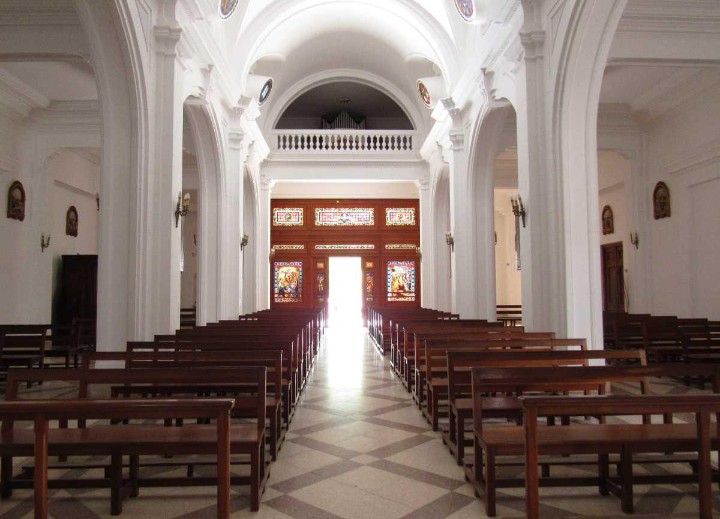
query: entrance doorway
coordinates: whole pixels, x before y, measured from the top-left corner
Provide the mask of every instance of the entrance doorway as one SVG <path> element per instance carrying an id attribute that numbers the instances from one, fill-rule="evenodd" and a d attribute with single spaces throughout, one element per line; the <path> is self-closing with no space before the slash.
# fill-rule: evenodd
<path id="1" fill-rule="evenodd" d="M 623 242 L 611 243 L 613 244 L 602 245 L 602 272 L 603 294 L 603 310 L 607 312 L 626 312 L 625 303 L 623 262 Z"/>
<path id="2" fill-rule="evenodd" d="M 334 327 L 361 327 L 362 298 L 361 257 L 329 257 L 329 326 Z"/>

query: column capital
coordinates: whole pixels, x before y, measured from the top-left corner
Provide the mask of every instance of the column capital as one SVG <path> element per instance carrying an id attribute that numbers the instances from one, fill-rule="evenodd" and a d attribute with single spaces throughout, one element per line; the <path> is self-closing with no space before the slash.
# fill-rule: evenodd
<path id="1" fill-rule="evenodd" d="M 465 150 L 465 133 L 461 130 L 452 130 L 449 134 L 450 148 L 453 152 L 457 152 Z"/>
<path id="2" fill-rule="evenodd" d="M 156 52 L 169 57 L 173 57 L 178 55 L 178 43 L 181 38 L 183 30 L 179 26 L 171 25 L 164 25 L 162 26 L 155 26 L 153 30 L 156 46 Z"/>
<path id="3" fill-rule="evenodd" d="M 237 150 L 241 150 L 244 146 L 246 134 L 241 129 L 237 128 L 231 128 L 228 133 L 229 144 L 231 149 Z"/>
<path id="4" fill-rule="evenodd" d="M 544 47 L 546 35 L 545 31 L 541 30 L 530 30 L 532 31 L 520 32 L 520 41 L 524 51 L 524 58 L 527 60 L 535 60 L 544 56 Z"/>

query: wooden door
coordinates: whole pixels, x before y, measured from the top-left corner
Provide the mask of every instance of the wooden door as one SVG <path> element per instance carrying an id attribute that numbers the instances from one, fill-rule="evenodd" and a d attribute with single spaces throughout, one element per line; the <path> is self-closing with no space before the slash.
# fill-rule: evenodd
<path id="1" fill-rule="evenodd" d="M 623 242 L 618 242 L 601 246 L 602 255 L 602 272 L 603 294 L 603 310 L 609 312 L 625 312 L 624 274 L 623 265 Z"/>

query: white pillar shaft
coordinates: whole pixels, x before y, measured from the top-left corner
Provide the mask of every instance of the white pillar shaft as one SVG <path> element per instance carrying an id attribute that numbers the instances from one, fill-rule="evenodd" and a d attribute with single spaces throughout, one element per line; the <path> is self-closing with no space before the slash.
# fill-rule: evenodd
<path id="1" fill-rule="evenodd" d="M 435 280 L 437 276 L 435 258 L 435 242 L 433 234 L 434 228 L 434 212 L 432 206 L 430 187 L 427 182 L 420 185 L 419 191 L 420 197 L 420 246 L 422 254 L 421 263 L 421 282 L 422 292 L 421 303 L 424 308 L 436 308 L 436 299 Z"/>
<path id="2" fill-rule="evenodd" d="M 271 270 L 272 265 L 269 259 L 270 243 L 270 213 L 271 191 L 271 184 L 266 182 L 261 182 L 259 206 L 259 236 L 257 254 L 258 286 L 256 287 L 258 291 L 258 300 L 259 309 L 266 309 L 270 307 L 270 294 Z"/>
<path id="3" fill-rule="evenodd" d="M 156 28 L 156 40 L 158 47 L 156 54 L 154 113 L 154 167 L 152 172 L 151 187 L 146 200 L 148 204 L 148 246 L 154 252 L 145 258 L 153 267 L 152 287 L 146 308 L 154 314 L 152 333 L 167 333 L 179 328 L 180 298 L 180 270 L 181 236 L 174 214 L 182 187 L 183 88 L 181 66 L 175 47 L 180 36 L 178 29 Z"/>
<path id="4" fill-rule="evenodd" d="M 470 319 L 479 317 L 477 299 L 478 287 L 476 243 L 476 220 L 474 194 L 470 188 L 468 156 L 462 135 L 451 135 L 452 145 L 449 162 L 450 172 L 450 190 L 451 226 L 454 242 L 451 262 L 452 312 L 460 314 L 462 318 Z"/>

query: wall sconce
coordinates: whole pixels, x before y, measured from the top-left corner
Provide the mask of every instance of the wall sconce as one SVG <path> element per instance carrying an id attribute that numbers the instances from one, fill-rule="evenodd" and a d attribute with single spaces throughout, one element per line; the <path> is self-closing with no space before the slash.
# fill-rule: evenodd
<path id="1" fill-rule="evenodd" d="M 100 209 L 100 197 L 99 193 L 96 193 L 95 197 L 96 203 L 96 208 L 98 212 Z"/>
<path id="2" fill-rule="evenodd" d="M 41 252 L 44 252 L 45 249 L 49 247 L 51 238 L 50 234 L 49 236 L 48 234 L 47 239 L 43 233 L 41 236 Z"/>
<path id="3" fill-rule="evenodd" d="M 455 252 L 454 251 L 454 238 L 451 232 L 446 232 L 445 237 L 446 244 L 447 244 L 451 247 L 451 251 Z"/>
<path id="4" fill-rule="evenodd" d="M 523 228 L 527 227 L 526 226 L 526 210 L 523 203 L 521 196 L 520 197 L 519 193 L 517 197 L 511 197 L 511 202 L 513 214 L 517 217 L 521 218 Z"/>
<path id="5" fill-rule="evenodd" d="M 631 231 L 630 236 L 630 243 L 634 245 L 637 250 L 639 246 L 639 237 L 637 232 L 632 233 Z"/>
<path id="6" fill-rule="evenodd" d="M 248 234 L 244 233 L 241 240 L 240 244 L 241 250 L 242 251 L 244 252 L 244 248 L 248 245 L 249 241 L 249 237 Z"/>
<path id="7" fill-rule="evenodd" d="M 177 205 L 174 213 L 176 222 L 176 229 L 178 226 L 180 217 L 185 217 L 189 213 L 190 205 L 190 193 L 185 193 L 185 196 L 179 193 L 178 198 Z"/>
<path id="8" fill-rule="evenodd" d="M 416 247 L 416 252 L 418 256 L 418 259 L 421 263 L 422 261 L 422 252 L 420 247 Z"/>

